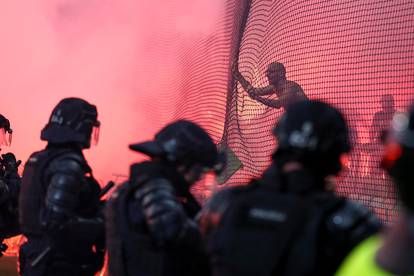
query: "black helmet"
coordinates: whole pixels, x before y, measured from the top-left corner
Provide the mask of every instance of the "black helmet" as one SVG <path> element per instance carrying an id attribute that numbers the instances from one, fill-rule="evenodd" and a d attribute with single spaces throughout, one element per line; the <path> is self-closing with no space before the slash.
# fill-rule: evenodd
<path id="1" fill-rule="evenodd" d="M 6 132 L 11 133 L 12 133 L 12 131 L 9 120 L 7 118 L 0 114 L 0 128 L 3 128 Z"/>
<path id="2" fill-rule="evenodd" d="M 11 144 L 12 140 L 12 136 L 13 130 L 11 129 L 10 122 L 7 118 L 0 114 L 0 131 L 1 129 L 0 136 L 0 145 L 4 145 L 8 146 Z"/>
<path id="3" fill-rule="evenodd" d="M 414 211 L 414 175 L 413 171 L 414 157 L 414 103 L 408 113 L 396 113 L 393 118 L 390 130 L 387 137 L 385 150 L 382 162 L 382 166 L 386 169 L 395 182 L 399 196 L 404 205 L 411 210 Z"/>
<path id="4" fill-rule="evenodd" d="M 185 120 L 180 120 L 166 126 L 157 133 L 154 140 L 146 142 L 130 145 L 130 149 L 143 153 L 151 157 L 159 157 L 173 163 L 190 164 L 199 164 L 214 170 L 221 160 L 216 146 L 211 138 L 206 131 L 195 123 Z"/>
<path id="5" fill-rule="evenodd" d="M 85 100 L 77 98 L 65 98 L 59 102 L 52 112 L 48 123 L 41 132 L 41 139 L 53 143 L 61 144 L 66 143 L 75 143 L 81 145 L 82 148 L 89 148 L 93 127 L 99 127 L 100 123 L 97 119 L 97 111 L 96 106 L 90 104 Z"/>
<path id="6" fill-rule="evenodd" d="M 341 170 L 340 158 L 341 154 L 346 153 L 350 151 L 350 144 L 347 125 L 343 116 L 337 109 L 326 103 L 312 100 L 306 100 L 290 105 L 274 129 L 274 133 L 278 141 L 278 148 L 274 156 L 283 155 L 282 162 L 291 161 L 298 161 L 302 163 L 324 175 L 336 174 Z"/>

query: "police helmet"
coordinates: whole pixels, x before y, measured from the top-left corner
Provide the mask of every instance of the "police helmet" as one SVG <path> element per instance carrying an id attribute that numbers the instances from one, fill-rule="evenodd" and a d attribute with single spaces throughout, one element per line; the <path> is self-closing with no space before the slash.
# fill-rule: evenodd
<path id="1" fill-rule="evenodd" d="M 0 114 L 0 146 L 4 145 L 5 146 L 10 146 L 10 145 L 12 141 L 12 136 L 13 130 L 11 129 L 10 122 L 6 117 Z"/>
<path id="2" fill-rule="evenodd" d="M 84 100 L 79 98 L 66 98 L 61 100 L 53 110 L 48 123 L 43 129 L 41 133 L 41 139 L 49 142 L 58 144 L 69 143 L 75 143 L 81 145 L 82 148 L 90 148 L 91 138 L 98 139 L 97 135 L 100 123 L 97 119 L 97 110 L 96 106 L 91 104 Z"/>
<path id="3" fill-rule="evenodd" d="M 212 139 L 206 131 L 198 125 L 192 122 L 185 120 L 179 120 L 166 126 L 157 133 L 154 140 L 130 145 L 130 149 L 143 153 L 151 157 L 159 157 L 170 162 L 184 164 L 198 164 L 203 166 L 207 169 L 214 170 L 218 168 L 221 164 L 221 158 L 216 146 Z"/>
<path id="4" fill-rule="evenodd" d="M 277 124 L 273 132 L 277 139 L 278 145 L 277 153 L 283 153 L 285 160 L 299 161 L 325 175 L 335 174 L 339 172 L 341 168 L 340 158 L 342 154 L 349 152 L 351 148 L 347 124 L 342 114 L 334 107 L 324 102 L 312 100 L 303 100 L 289 106 L 286 111 Z"/>

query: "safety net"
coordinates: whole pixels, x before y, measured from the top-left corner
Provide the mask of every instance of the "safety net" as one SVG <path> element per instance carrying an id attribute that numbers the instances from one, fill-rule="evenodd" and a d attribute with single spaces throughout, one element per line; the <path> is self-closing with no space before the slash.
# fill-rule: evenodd
<path id="1" fill-rule="evenodd" d="M 264 104 L 251 98 L 241 85 L 234 81 L 231 71 L 231 64 L 237 60 L 242 75 L 255 87 L 265 87 L 269 84 L 265 74 L 269 64 L 276 61 L 284 64 L 288 80 L 294 81 L 302 87 L 308 98 L 322 100 L 334 105 L 344 112 L 349 124 L 353 149 L 346 170 L 338 177 L 336 186 L 337 192 L 359 201 L 373 208 L 384 221 L 391 222 L 398 207 L 390 180 L 379 165 L 382 153 L 381 134 L 389 125 L 394 112 L 405 110 L 413 98 L 413 49 L 414 44 L 412 26 L 414 15 L 414 1 L 361 0 L 343 1 L 257 0 L 245 1 L 228 1 L 221 29 L 217 28 L 217 36 L 200 43 L 199 47 L 185 53 L 189 74 L 183 74 L 184 84 L 180 93 L 185 93 L 186 103 L 180 106 L 187 117 L 201 121 L 228 151 L 228 167 L 220 181 L 223 186 L 243 184 L 260 175 L 270 162 L 270 155 L 276 146 L 271 130 L 284 111 Z M 211 187 L 207 185 L 204 194 L 208 194 Z M 269 99 L 277 99 L 276 95 L 269 95 Z"/>

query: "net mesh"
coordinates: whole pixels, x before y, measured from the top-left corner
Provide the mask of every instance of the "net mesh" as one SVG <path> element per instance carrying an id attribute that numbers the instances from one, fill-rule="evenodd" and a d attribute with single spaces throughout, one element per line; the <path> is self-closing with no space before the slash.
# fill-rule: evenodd
<path id="1" fill-rule="evenodd" d="M 237 0 L 228 2 L 223 28 L 217 30 L 218 36 L 207 43 L 199 43 L 211 51 L 206 51 L 200 47 L 192 53 L 191 59 L 198 61 L 200 74 L 187 74 L 185 92 L 196 96 L 193 101 L 188 99 L 185 109 L 189 118 L 194 119 L 207 114 L 204 124 L 218 140 L 228 148 L 229 164 L 226 174 L 220 181 L 226 186 L 246 183 L 250 178 L 259 176 L 270 163 L 270 155 L 276 146 L 270 131 L 285 110 L 272 108 L 254 100 L 232 77 L 230 69 L 232 61 L 238 60 L 240 73 L 255 87 L 264 87 L 269 84 L 265 74 L 268 65 L 275 61 L 284 63 L 287 73 L 287 78 L 299 84 L 310 99 L 319 99 L 335 105 L 344 112 L 351 128 L 351 136 L 354 146 L 347 169 L 339 178 L 337 185 L 338 192 L 372 207 L 384 221 L 390 222 L 394 216 L 397 206 L 391 183 L 384 172 L 379 166 L 382 150 L 379 138 L 381 131 L 387 128 L 394 112 L 405 110 L 413 97 L 413 41 L 412 22 L 414 14 L 414 1 L 353 0 L 349 1 L 297 1 Z M 208 95 L 201 104 L 199 94 Z M 223 133 L 220 138 L 221 126 L 222 119 L 224 123 Z M 269 99 L 277 99 L 275 95 L 269 95 Z M 191 82 L 198 84 L 192 88 Z"/>

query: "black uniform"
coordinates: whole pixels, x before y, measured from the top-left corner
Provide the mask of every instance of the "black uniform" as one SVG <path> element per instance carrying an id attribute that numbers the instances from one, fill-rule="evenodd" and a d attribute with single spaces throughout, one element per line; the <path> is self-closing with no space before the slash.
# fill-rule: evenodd
<path id="1" fill-rule="evenodd" d="M 370 235 L 378 231 L 381 225 L 377 219 L 365 207 L 335 195 L 327 189 L 326 177 L 337 174 L 340 170 L 340 156 L 350 150 L 347 128 L 342 115 L 335 109 L 324 103 L 313 101 L 304 101 L 291 105 L 275 129 L 275 134 L 278 140 L 278 148 L 273 156 L 273 163 L 259 180 L 255 180 L 246 186 L 227 189 L 216 194 L 201 212 L 199 222 L 206 239 L 214 276 L 245 275 L 265 276 L 274 275 L 304 276 L 309 275 L 332 275 L 348 252 L 357 244 Z"/>
<path id="2" fill-rule="evenodd" d="M 20 234 L 20 229 L 18 221 L 18 199 L 20 188 L 20 177 L 17 171 L 20 161 L 17 161 L 13 153 L 5 153 L 0 160 L 0 230 L 0 243 L 5 239 Z M 7 249 L 7 246 L 0 244 L 0 256 L 2 251 Z"/>
<path id="3" fill-rule="evenodd" d="M 240 275 L 333 275 L 343 259 L 352 248 L 367 237 L 378 231 L 381 225 L 374 215 L 361 205 L 321 190 L 290 190 L 285 187 L 291 186 L 285 181 L 298 181 L 302 176 L 296 175 L 290 180 L 279 177 L 264 177 L 245 186 L 226 189 L 218 193 L 206 204 L 200 216 L 200 225 L 204 233 L 213 271 L 213 275 L 217 276 Z M 309 178 L 304 181 L 309 182 Z"/>
<path id="4" fill-rule="evenodd" d="M 20 234 L 20 231 L 18 221 L 18 198 L 20 187 L 20 177 L 18 173 L 18 168 L 21 162 L 20 160 L 18 161 L 13 153 L 6 153 L 1 155 L 0 160 L 0 257 L 7 248 L 6 245 L 2 243 L 4 239 Z M 10 146 L 13 132 L 10 125 L 10 122 L 7 118 L 0 114 L 0 147 L 4 145 Z"/>
<path id="5" fill-rule="evenodd" d="M 42 132 L 42 139 L 50 141 L 46 149 L 32 154 L 25 166 L 19 200 L 21 230 L 28 240 L 20 249 L 20 271 L 22 275 L 93 275 L 102 268 L 104 253 L 104 236 L 103 217 L 101 213 L 100 192 L 100 187 L 93 177 L 92 172 L 81 150 L 89 146 L 92 125 L 97 125 L 97 115 L 95 107 L 80 99 L 63 99 L 53 111 L 50 122 Z M 63 132 L 56 133 L 60 128 L 64 128 Z M 58 136 L 65 131 L 66 135 Z"/>
<path id="6" fill-rule="evenodd" d="M 194 176 L 214 167 L 218 159 L 218 152 L 213 142 L 206 132 L 198 126 L 188 121 L 178 121 L 161 130 L 153 141 L 132 145 L 131 149 L 141 151 L 155 158 L 150 161 L 132 165 L 129 181 L 121 186 L 113 195 L 108 203 L 107 214 L 107 238 L 109 258 L 109 274 L 113 276 L 121 275 L 126 276 L 148 276 L 159 275 L 172 276 L 209 275 L 209 269 L 206 256 L 202 247 L 201 237 L 197 224 L 192 220 L 201 208 L 189 190 L 191 186 L 198 176 L 190 180 L 184 176 L 186 170 Z M 179 168 L 184 170 L 179 172 Z"/>
<path id="7" fill-rule="evenodd" d="M 201 207 L 185 187 L 190 187 L 179 173 L 168 166 L 160 163 L 145 162 L 133 166 L 132 170 L 136 172 L 137 178 L 124 184 L 112 197 L 110 201 L 107 216 L 108 223 L 107 227 L 109 258 L 111 259 L 109 269 L 110 275 L 202 275 L 206 270 L 203 254 L 200 247 L 201 243 L 198 227 L 192 220 Z M 163 218 L 152 224 L 147 223 L 156 212 L 163 212 Z"/>

